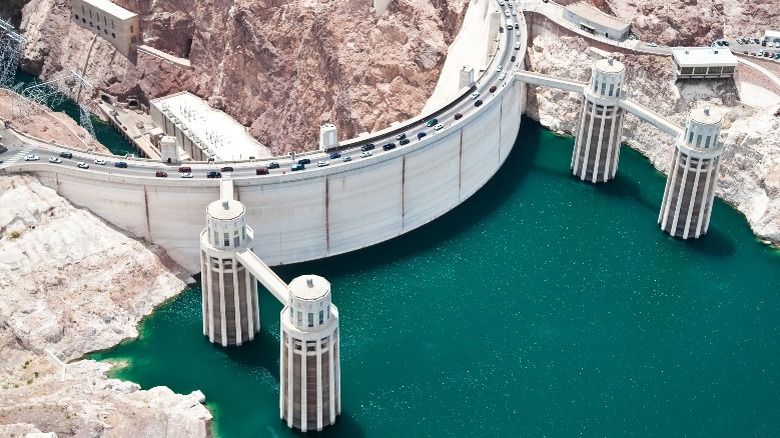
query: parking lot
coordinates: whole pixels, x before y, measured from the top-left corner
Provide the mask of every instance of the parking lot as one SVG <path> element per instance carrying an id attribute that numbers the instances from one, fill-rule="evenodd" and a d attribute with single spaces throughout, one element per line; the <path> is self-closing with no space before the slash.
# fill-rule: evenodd
<path id="1" fill-rule="evenodd" d="M 727 46 L 735 54 L 739 54 L 770 59 L 780 63 L 780 41 L 776 42 L 775 41 L 769 42 L 765 41 L 760 37 L 742 37 L 734 39 L 720 40 L 712 43 L 714 47 L 722 47 Z"/>

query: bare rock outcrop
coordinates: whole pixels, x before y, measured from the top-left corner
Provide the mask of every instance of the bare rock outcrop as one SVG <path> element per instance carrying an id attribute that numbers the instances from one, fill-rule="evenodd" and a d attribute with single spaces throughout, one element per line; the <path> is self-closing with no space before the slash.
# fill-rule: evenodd
<path id="1" fill-rule="evenodd" d="M 326 122 L 336 123 L 342 138 L 387 127 L 390 123 L 417 114 L 434 88 L 447 51 L 460 26 L 468 0 L 432 1 L 393 0 L 385 13 L 377 18 L 369 0 L 297 0 L 285 2 L 270 0 L 238 0 L 233 2 L 165 0 L 153 1 L 121 0 L 117 3 L 142 15 L 143 43 L 180 57 L 188 54 L 193 69 L 178 67 L 142 52 L 133 62 L 122 57 L 104 40 L 98 37 L 90 50 L 91 33 L 72 22 L 69 0 L 32 0 L 24 9 L 22 28 L 29 41 L 23 60 L 24 69 L 49 77 L 65 69 L 86 67 L 85 74 L 93 83 L 110 94 L 150 99 L 185 89 L 207 99 L 212 106 L 226 111 L 247 127 L 253 135 L 277 154 L 311 149 L 316 145 L 319 125 Z"/>
<path id="2" fill-rule="evenodd" d="M 47 359 L 47 349 L 65 362 L 78 358 L 91 351 L 108 348 L 124 339 L 137 336 L 137 323 L 157 306 L 180 292 L 186 284 L 176 276 L 176 267 L 159 248 L 147 246 L 118 232 L 87 211 L 76 208 L 32 177 L 18 175 L 0 178 L 0 248 L 0 392 L 0 424 L 30 424 L 45 432 L 53 431 L 62 436 L 156 436 L 208 436 L 211 415 L 197 400 L 197 395 L 180 396 L 163 387 L 143 392 L 137 385 L 104 377 L 109 365 L 86 360 L 68 364 L 67 380 L 60 381 L 61 371 Z"/>
<path id="3" fill-rule="evenodd" d="M 627 65 L 627 88 L 628 96 L 682 126 L 692 108 L 705 105 L 724 118 L 722 134 L 725 140 L 725 147 L 716 194 L 720 198 L 736 206 L 746 217 L 755 234 L 780 244 L 780 139 L 780 118 L 774 114 L 780 106 L 776 104 L 762 109 L 742 104 L 735 80 L 673 81 L 670 60 L 666 57 L 613 53 L 615 58 Z M 589 80 L 591 64 L 596 60 L 582 50 L 588 43 L 578 37 L 559 36 L 542 26 L 534 25 L 531 34 L 533 45 L 525 60 L 528 70 L 584 81 Z M 576 94 L 538 87 L 529 87 L 527 114 L 549 128 L 574 133 L 578 123 L 581 97 Z M 625 118 L 624 141 L 650 159 L 654 166 L 665 173 L 669 170 L 674 140 L 630 114 Z"/>

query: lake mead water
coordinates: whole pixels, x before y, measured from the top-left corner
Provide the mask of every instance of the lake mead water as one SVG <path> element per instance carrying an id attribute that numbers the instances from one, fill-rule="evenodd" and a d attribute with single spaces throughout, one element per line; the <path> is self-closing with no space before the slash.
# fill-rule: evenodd
<path id="1" fill-rule="evenodd" d="M 617 180 L 600 186 L 584 183 L 568 174 L 573 140 L 555 136 L 525 117 L 515 149 L 502 170 L 468 202 L 436 222 L 392 241 L 351 254 L 276 270 L 285 281 L 312 272 L 330 279 L 341 322 L 343 416 L 323 435 L 352 437 L 473 436 L 780 436 L 780 252 L 758 243 L 740 213 L 716 200 L 708 236 L 694 242 L 675 240 L 662 233 L 656 223 L 666 180 L 644 157 L 624 146 Z M 194 286 L 141 323 L 141 338 L 92 357 L 128 361 L 129 366 L 115 371 L 114 376 L 138 382 L 144 389 L 163 384 L 182 394 L 200 388 L 215 416 L 215 430 L 221 437 L 296 436 L 279 419 L 279 303 L 261 287 L 262 331 L 251 344 L 229 349 L 213 346 L 202 336 L 200 289 Z"/>

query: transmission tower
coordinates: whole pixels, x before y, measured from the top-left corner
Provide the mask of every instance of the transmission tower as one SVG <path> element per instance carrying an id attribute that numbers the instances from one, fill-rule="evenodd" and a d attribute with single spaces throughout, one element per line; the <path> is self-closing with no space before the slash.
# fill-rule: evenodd
<path id="1" fill-rule="evenodd" d="M 23 51 L 26 44 L 27 40 L 17 32 L 15 28 L 10 22 L 0 18 L 0 88 L 9 88 L 13 85 L 20 56 Z"/>
<path id="2" fill-rule="evenodd" d="M 83 91 L 92 91 L 92 85 L 72 69 L 68 74 L 63 76 L 40 83 L 26 88 L 21 92 L 21 96 L 43 106 L 53 107 L 62 104 L 65 99 L 69 97 L 75 101 L 79 105 L 80 119 L 80 123 L 94 139 L 95 135 L 88 108 L 79 100 Z"/>

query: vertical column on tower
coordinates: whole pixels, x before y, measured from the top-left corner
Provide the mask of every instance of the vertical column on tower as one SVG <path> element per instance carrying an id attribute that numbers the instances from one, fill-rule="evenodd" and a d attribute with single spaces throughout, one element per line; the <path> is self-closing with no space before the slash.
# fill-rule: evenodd
<path id="1" fill-rule="evenodd" d="M 609 58 L 597 61 L 593 66 L 591 80 L 584 93 L 580 120 L 576 135 L 575 144 L 571 164 L 572 173 L 583 180 L 591 182 L 605 182 L 615 177 L 618 164 L 625 111 L 618 104 L 625 77 L 625 66 L 619 61 Z"/>
<path id="2" fill-rule="evenodd" d="M 203 333 L 212 342 L 223 346 L 238 345 L 251 340 L 260 329 L 259 309 L 256 280 L 251 274 L 235 257 L 237 251 L 252 250 L 253 231 L 245 222 L 245 207 L 241 202 L 230 199 L 210 203 L 207 208 L 207 227 L 201 232 L 200 243 L 202 286 Z"/>
<path id="3" fill-rule="evenodd" d="M 668 176 L 658 221 L 663 231 L 675 237 L 686 239 L 699 237 L 707 232 L 714 198 L 714 193 L 724 144 L 719 138 L 722 119 L 711 114 L 708 108 L 693 109 L 686 123 L 684 134 L 676 139 L 671 168 Z"/>
<path id="4" fill-rule="evenodd" d="M 324 278 L 313 275 L 297 277 L 289 285 L 289 296 L 287 304 L 281 311 L 280 376 L 280 418 L 286 421 L 288 426 L 302 431 L 321 430 L 326 426 L 334 424 L 341 411 L 339 331 L 338 310 L 331 302 L 330 283 Z"/>

